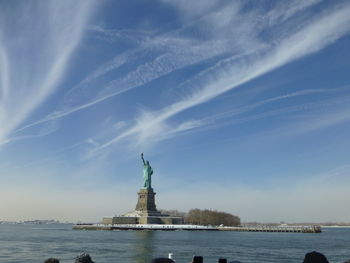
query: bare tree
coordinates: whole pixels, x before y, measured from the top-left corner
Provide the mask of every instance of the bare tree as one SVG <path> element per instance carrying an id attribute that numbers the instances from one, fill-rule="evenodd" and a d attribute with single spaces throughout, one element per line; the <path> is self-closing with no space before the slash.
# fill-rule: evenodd
<path id="1" fill-rule="evenodd" d="M 224 212 L 214 211 L 206 209 L 205 210 L 195 209 L 191 209 L 187 214 L 185 218 L 185 222 L 189 224 L 206 225 L 216 225 L 235 226 L 240 225 L 240 218 L 237 216 Z"/>

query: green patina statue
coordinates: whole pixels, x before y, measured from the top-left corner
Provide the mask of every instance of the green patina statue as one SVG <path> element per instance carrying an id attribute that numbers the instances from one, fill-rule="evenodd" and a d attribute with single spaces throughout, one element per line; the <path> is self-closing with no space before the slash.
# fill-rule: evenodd
<path id="1" fill-rule="evenodd" d="M 149 161 L 145 161 L 143 157 L 143 153 L 141 153 L 141 158 L 143 162 L 143 176 L 144 182 L 143 189 L 152 190 L 151 183 L 151 177 L 153 173 L 152 167 L 150 166 Z"/>

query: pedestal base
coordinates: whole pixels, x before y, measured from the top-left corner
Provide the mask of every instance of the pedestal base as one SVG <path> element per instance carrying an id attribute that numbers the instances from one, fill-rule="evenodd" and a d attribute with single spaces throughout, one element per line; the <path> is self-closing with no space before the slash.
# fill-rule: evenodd
<path id="1" fill-rule="evenodd" d="M 182 217 L 172 217 L 164 215 L 160 215 L 162 216 L 151 216 L 131 217 L 127 216 L 107 217 L 103 218 L 102 223 L 103 224 L 107 225 L 122 224 L 166 224 L 170 225 L 171 224 L 177 225 L 178 224 L 183 224 L 184 222 Z"/>
<path id="2" fill-rule="evenodd" d="M 156 193 L 151 189 L 141 189 L 138 193 L 138 200 L 135 211 L 130 212 L 125 214 L 121 216 L 103 218 L 102 224 L 159 224 L 183 224 L 184 222 L 183 217 L 173 217 L 166 215 L 161 214 L 156 208 L 155 197 Z"/>

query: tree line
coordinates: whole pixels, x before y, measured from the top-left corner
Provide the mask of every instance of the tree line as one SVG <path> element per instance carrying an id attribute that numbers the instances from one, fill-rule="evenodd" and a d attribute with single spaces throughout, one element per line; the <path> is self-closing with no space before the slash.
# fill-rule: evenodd
<path id="1" fill-rule="evenodd" d="M 240 218 L 237 216 L 229 213 L 205 209 L 203 210 L 195 208 L 197 209 L 192 209 L 186 213 L 175 210 L 161 210 L 162 213 L 167 214 L 171 216 L 183 216 L 185 220 L 185 224 L 206 225 L 210 225 L 217 226 L 221 225 L 228 226 L 237 226 L 241 224 Z"/>
<path id="2" fill-rule="evenodd" d="M 189 224 L 208 225 L 215 225 L 236 226 L 240 225 L 240 218 L 237 216 L 233 215 L 229 213 L 212 210 L 205 209 L 205 210 L 196 209 L 192 209 L 186 214 L 185 219 L 185 223 Z"/>

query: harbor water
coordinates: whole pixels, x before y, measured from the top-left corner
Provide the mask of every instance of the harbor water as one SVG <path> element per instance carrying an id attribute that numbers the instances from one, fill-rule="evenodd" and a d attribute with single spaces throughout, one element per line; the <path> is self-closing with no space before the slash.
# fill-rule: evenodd
<path id="1" fill-rule="evenodd" d="M 50 257 L 56 257 L 63 263 L 73 263 L 76 255 L 82 252 L 88 252 L 96 263 L 116 263 L 120 262 L 145 263 L 155 257 L 165 257 L 172 252 L 177 263 L 189 263 L 194 254 L 204 256 L 204 262 L 217 262 L 218 258 L 226 258 L 230 261 L 238 260 L 244 263 L 265 263 L 269 262 L 283 263 L 302 262 L 304 257 L 305 253 L 315 250 L 324 253 L 331 263 L 342 263 L 350 258 L 350 228 L 323 228 L 321 233 L 314 234 L 292 233 L 237 232 L 215 231 L 90 231 L 72 230 L 73 225 L 55 224 L 50 225 L 0 224 L 0 263 L 39 263 Z"/>

